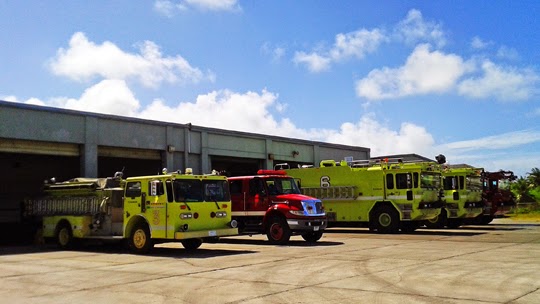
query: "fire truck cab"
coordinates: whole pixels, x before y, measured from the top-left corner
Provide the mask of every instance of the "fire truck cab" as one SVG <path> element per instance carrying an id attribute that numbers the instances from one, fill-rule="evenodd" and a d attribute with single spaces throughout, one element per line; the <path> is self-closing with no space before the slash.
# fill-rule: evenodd
<path id="1" fill-rule="evenodd" d="M 238 221 L 239 234 L 266 234 L 270 242 L 274 244 L 286 244 L 292 235 L 301 235 L 307 242 L 316 242 L 321 238 L 327 225 L 326 216 L 321 200 L 308 196 L 302 195 L 294 179 L 288 176 L 281 170 L 259 170 L 255 176 L 228 177 L 231 192 L 232 208 L 232 219 Z"/>

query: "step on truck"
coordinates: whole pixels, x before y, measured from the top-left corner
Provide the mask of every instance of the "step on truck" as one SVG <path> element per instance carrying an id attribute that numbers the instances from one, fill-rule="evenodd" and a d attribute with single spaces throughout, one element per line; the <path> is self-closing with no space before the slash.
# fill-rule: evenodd
<path id="1" fill-rule="evenodd" d="M 442 172 L 443 180 L 444 197 L 443 200 L 445 203 L 441 211 L 440 215 L 426 222 L 426 228 L 457 228 L 462 225 L 482 214 L 484 203 L 482 197 L 482 180 L 481 180 L 483 169 L 470 167 L 465 165 L 445 165 Z"/>
<path id="2" fill-rule="evenodd" d="M 204 240 L 214 240 L 221 236 L 237 235 L 236 222 L 231 219 L 231 205 L 228 184 L 224 176 L 210 175 L 193 175 L 188 167 L 186 175 L 179 172 L 167 173 L 165 168 L 162 175 L 123 178 L 120 172 L 109 178 L 77 178 L 63 182 L 50 181 L 45 183 L 43 197 L 26 200 L 25 207 L 27 216 L 42 219 L 42 235 L 46 240 L 54 239 L 60 248 L 69 248 L 77 241 L 84 239 L 95 239 L 105 241 L 126 241 L 132 251 L 136 253 L 148 253 L 154 244 L 168 242 L 181 242 L 185 249 L 190 250 L 197 249 Z"/>
<path id="3" fill-rule="evenodd" d="M 266 234 L 270 244 L 286 244 L 292 235 L 301 235 L 303 239 L 309 242 L 317 242 L 322 236 L 327 224 L 326 216 L 322 202 L 318 199 L 301 194 L 293 178 L 287 176 L 283 170 L 258 170 L 257 175 L 251 176 L 229 177 L 232 204 L 232 218 L 237 221 L 240 234 Z"/>
<path id="4" fill-rule="evenodd" d="M 346 161 L 322 160 L 319 167 L 287 169 L 284 172 L 298 180 L 304 194 L 320 198 L 324 203 L 330 227 L 339 226 L 346 226 L 369 227 L 370 231 L 381 233 L 395 233 L 400 231 L 407 232 L 412 232 L 429 220 L 436 218 L 439 214 L 442 206 L 441 193 L 441 174 L 439 165 L 433 162 L 420 162 L 410 163 L 404 162 L 399 159 L 385 159 L 376 161 L 365 160 L 359 161 Z"/>

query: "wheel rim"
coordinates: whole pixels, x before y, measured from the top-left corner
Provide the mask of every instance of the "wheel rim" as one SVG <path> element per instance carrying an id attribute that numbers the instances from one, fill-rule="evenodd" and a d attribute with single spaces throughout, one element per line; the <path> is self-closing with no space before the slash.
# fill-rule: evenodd
<path id="1" fill-rule="evenodd" d="M 390 226 L 392 222 L 391 216 L 387 213 L 381 213 L 379 217 L 379 222 L 381 226 L 386 227 Z"/>
<path id="2" fill-rule="evenodd" d="M 438 222 L 440 215 L 437 215 L 437 216 L 431 219 L 428 219 L 429 222 L 433 224 L 436 224 Z"/>
<path id="3" fill-rule="evenodd" d="M 64 228 L 61 228 L 58 234 L 58 241 L 61 246 L 65 246 L 69 243 L 70 237 L 69 232 L 67 228 L 63 227 Z"/>
<path id="4" fill-rule="evenodd" d="M 133 243 L 136 248 L 140 249 L 144 247 L 146 243 L 146 234 L 143 229 L 140 229 L 136 230 L 133 236 Z"/>
<path id="5" fill-rule="evenodd" d="M 271 235 L 274 240 L 278 240 L 282 238 L 284 233 L 283 228 L 280 224 L 276 223 L 273 223 L 270 230 Z"/>

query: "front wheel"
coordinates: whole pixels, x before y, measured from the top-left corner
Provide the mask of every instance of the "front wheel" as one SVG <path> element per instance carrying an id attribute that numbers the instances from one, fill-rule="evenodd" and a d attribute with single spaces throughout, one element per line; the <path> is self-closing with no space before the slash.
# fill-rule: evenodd
<path id="1" fill-rule="evenodd" d="M 132 251 L 138 254 L 143 254 L 149 252 L 153 246 L 148 226 L 144 224 L 137 224 L 132 231 L 129 240 L 129 246 Z"/>
<path id="2" fill-rule="evenodd" d="M 270 243 L 282 245 L 287 243 L 289 241 L 291 234 L 290 228 L 284 218 L 280 217 L 275 217 L 270 220 L 268 225 L 267 232 L 267 237 Z"/>
<path id="3" fill-rule="evenodd" d="M 302 238 L 306 241 L 312 243 L 316 242 L 321 239 L 323 235 L 323 231 L 313 231 L 315 232 L 310 232 L 302 234 Z"/>
<path id="4" fill-rule="evenodd" d="M 195 250 L 201 246 L 202 244 L 202 240 L 197 238 L 193 238 L 195 239 L 186 239 L 181 241 L 182 244 L 185 249 L 191 251 L 191 250 Z"/>
<path id="5" fill-rule="evenodd" d="M 447 214 L 445 209 L 443 208 L 438 216 L 432 219 L 426 221 L 425 224 L 426 227 L 432 229 L 440 229 L 444 228 L 447 224 Z"/>
<path id="6" fill-rule="evenodd" d="M 387 205 L 383 205 L 374 210 L 371 216 L 370 221 L 370 230 L 375 231 L 379 233 L 397 233 L 399 230 L 399 215 L 396 210 L 392 207 Z"/>
<path id="7" fill-rule="evenodd" d="M 57 226 L 55 233 L 55 237 L 57 245 L 62 249 L 68 249 L 72 247 L 73 243 L 73 235 L 71 227 L 69 223 L 65 222 L 63 222 Z"/>

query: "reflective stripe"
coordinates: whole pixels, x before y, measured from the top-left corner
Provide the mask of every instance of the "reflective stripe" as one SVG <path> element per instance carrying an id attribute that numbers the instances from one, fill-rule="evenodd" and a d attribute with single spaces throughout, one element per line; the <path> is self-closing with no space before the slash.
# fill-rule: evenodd
<path id="1" fill-rule="evenodd" d="M 266 215 L 266 211 L 234 211 L 236 212 L 232 212 L 232 216 L 262 216 Z"/>

